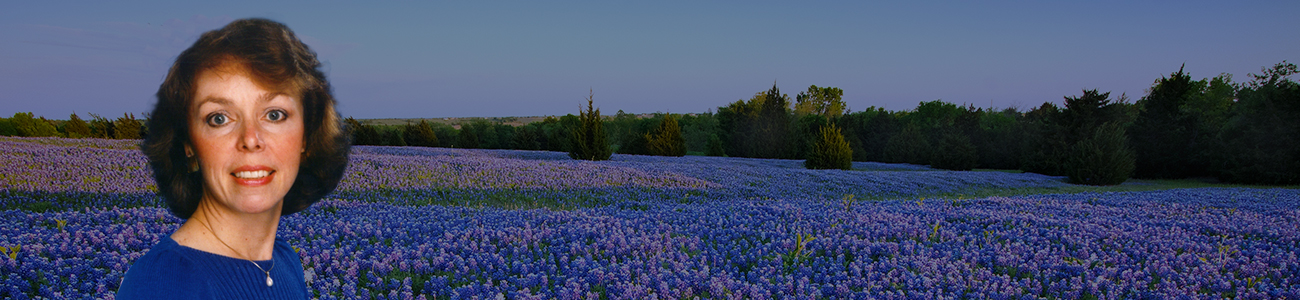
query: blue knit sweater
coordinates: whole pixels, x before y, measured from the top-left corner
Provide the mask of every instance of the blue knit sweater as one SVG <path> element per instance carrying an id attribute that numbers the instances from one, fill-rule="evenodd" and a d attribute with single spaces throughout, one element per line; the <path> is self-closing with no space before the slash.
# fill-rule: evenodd
<path id="1" fill-rule="evenodd" d="M 278 237 L 275 241 L 273 252 L 274 268 L 269 270 L 274 286 L 266 286 L 266 274 L 247 260 L 223 256 L 180 245 L 167 235 L 143 256 L 137 259 L 125 274 L 123 281 L 116 294 L 116 299 L 309 299 L 301 259 L 288 243 Z M 272 260 L 255 262 L 264 269 L 271 268 Z"/>

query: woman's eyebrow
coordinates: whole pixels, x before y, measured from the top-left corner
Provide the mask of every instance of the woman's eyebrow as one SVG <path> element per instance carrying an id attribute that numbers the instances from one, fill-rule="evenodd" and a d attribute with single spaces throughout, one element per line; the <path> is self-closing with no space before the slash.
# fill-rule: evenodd
<path id="1" fill-rule="evenodd" d="M 278 92 L 269 92 L 260 96 L 258 102 L 268 102 L 280 95 L 286 95 L 286 94 Z"/>
<path id="2" fill-rule="evenodd" d="M 218 96 L 208 96 L 199 101 L 196 106 L 200 107 L 204 104 L 210 102 L 222 105 L 231 105 L 232 101 L 226 98 Z"/>
<path id="3" fill-rule="evenodd" d="M 201 106 L 206 103 L 210 102 L 222 105 L 232 105 L 233 101 L 227 98 L 219 96 L 208 96 L 196 103 L 197 106 Z M 262 95 L 258 98 L 257 102 L 268 102 L 281 95 L 287 95 L 279 92 L 269 92 Z"/>

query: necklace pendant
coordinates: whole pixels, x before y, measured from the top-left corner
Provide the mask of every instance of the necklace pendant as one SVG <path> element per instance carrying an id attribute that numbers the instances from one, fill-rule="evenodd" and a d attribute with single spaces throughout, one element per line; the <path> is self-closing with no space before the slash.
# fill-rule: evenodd
<path id="1" fill-rule="evenodd" d="M 266 284 L 269 288 L 270 287 L 273 285 L 273 281 L 271 277 L 270 278 L 269 275 L 266 278 Z"/>

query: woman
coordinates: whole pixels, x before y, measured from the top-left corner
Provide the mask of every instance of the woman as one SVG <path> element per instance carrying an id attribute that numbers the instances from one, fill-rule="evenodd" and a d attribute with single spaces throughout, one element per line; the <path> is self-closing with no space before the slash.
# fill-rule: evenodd
<path id="1" fill-rule="evenodd" d="M 174 233 L 164 238 L 129 268 L 117 293 L 117 299 L 303 299 L 308 298 L 300 256 L 275 233 L 281 216 L 304 210 L 335 188 L 346 166 L 350 144 L 334 109 L 335 101 L 314 53 L 283 24 L 263 19 L 243 19 L 202 35 L 192 46 L 179 55 L 157 93 L 158 101 L 148 123 L 149 132 L 141 147 L 149 159 L 160 192 L 173 214 L 187 220 Z"/>

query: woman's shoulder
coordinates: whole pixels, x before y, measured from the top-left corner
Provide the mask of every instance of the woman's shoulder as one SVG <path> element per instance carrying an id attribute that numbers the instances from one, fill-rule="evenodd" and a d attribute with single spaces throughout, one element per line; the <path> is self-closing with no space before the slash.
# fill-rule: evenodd
<path id="1" fill-rule="evenodd" d="M 142 256 L 134 261 L 125 274 L 116 294 L 116 299 L 168 299 L 189 298 L 201 295 L 207 292 L 206 282 L 202 278 L 203 274 L 197 261 L 167 235 L 161 241 Z"/>
<path id="2" fill-rule="evenodd" d="M 283 259 L 285 262 L 289 263 L 292 268 L 300 270 L 304 269 L 302 265 L 301 255 L 298 254 L 298 250 L 286 241 L 278 236 L 275 240 L 273 249 L 274 255 L 277 260 Z"/>

